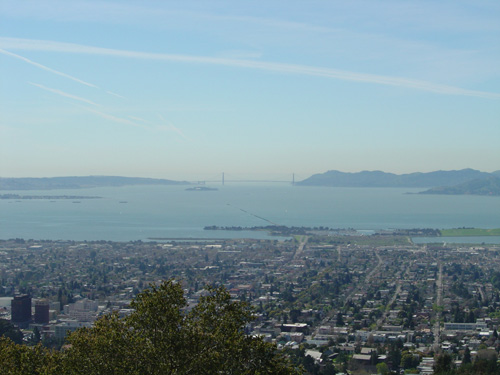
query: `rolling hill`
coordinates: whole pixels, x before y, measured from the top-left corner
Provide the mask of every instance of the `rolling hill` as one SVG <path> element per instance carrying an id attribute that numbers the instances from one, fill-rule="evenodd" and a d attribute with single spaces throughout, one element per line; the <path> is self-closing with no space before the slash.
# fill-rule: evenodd
<path id="1" fill-rule="evenodd" d="M 71 177 L 59 177 L 37 178 L 0 178 L 0 190 L 42 190 L 65 189 L 75 189 L 99 187 L 115 187 L 131 185 L 185 185 L 190 183 L 183 181 L 177 181 L 162 179 L 110 176 L 73 176 Z"/>
<path id="2" fill-rule="evenodd" d="M 420 187 L 425 188 L 456 185 L 477 179 L 483 179 L 491 176 L 493 174 L 472 169 L 461 169 L 463 170 L 441 171 L 437 171 L 425 173 L 418 172 L 409 174 L 403 174 L 399 175 L 380 171 L 365 171 L 354 173 L 349 173 L 333 170 L 320 174 L 316 174 L 295 184 L 301 186 L 320 186 L 343 187 L 409 187 L 416 188 Z"/>

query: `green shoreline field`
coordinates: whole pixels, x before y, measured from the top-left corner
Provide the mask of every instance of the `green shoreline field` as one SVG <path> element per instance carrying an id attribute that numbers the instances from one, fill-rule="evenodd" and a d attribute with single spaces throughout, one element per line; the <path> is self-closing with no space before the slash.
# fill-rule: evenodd
<path id="1" fill-rule="evenodd" d="M 440 231 L 442 237 L 458 237 L 479 236 L 500 236 L 500 228 L 491 229 L 471 228 L 455 228 L 451 229 L 441 229 Z"/>

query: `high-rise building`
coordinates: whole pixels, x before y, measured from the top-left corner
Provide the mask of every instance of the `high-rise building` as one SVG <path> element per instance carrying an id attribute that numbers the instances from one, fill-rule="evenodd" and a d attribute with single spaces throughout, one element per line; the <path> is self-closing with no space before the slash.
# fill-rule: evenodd
<path id="1" fill-rule="evenodd" d="M 49 304 L 48 300 L 44 299 L 40 299 L 42 300 L 37 300 L 35 303 L 35 312 L 34 319 L 35 323 L 41 324 L 45 324 L 49 322 Z"/>
<path id="2" fill-rule="evenodd" d="M 19 295 L 14 297 L 11 302 L 11 321 L 19 325 L 28 325 L 31 319 L 31 296 L 25 294 L 23 295 Z"/>

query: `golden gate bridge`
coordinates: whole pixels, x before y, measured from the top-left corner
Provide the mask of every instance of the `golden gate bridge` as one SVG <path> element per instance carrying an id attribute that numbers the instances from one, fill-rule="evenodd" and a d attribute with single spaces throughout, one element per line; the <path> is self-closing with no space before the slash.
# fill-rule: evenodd
<path id="1" fill-rule="evenodd" d="M 275 177 L 273 178 L 261 179 L 247 178 L 243 177 L 238 177 L 235 175 L 229 175 L 224 172 L 213 176 L 205 180 L 192 181 L 192 183 L 201 185 L 205 185 L 207 183 L 219 183 L 223 185 L 227 183 L 284 183 L 288 184 L 295 185 L 298 176 L 294 173 L 285 177 L 279 179 Z"/>

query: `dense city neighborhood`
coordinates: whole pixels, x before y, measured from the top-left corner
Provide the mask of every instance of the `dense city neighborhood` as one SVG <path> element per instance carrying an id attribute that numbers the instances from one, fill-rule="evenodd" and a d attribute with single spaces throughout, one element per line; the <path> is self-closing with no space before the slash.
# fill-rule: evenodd
<path id="1" fill-rule="evenodd" d="M 295 236 L 286 241 L 249 239 L 198 241 L 115 242 L 43 241 L 15 239 L 0 241 L 0 295 L 1 333 L 26 346 L 41 343 L 46 347 L 58 349 L 64 346 L 68 334 L 82 327 L 91 327 L 103 316 L 115 312 L 122 318 L 132 313 L 131 301 L 152 283 L 158 284 L 167 279 L 181 284 L 187 302 L 186 311 L 193 309 L 201 298 L 209 293 L 205 286 L 223 286 L 235 301 L 243 301 L 252 306 L 255 319 L 244 327 L 246 334 L 276 345 L 294 364 L 310 374 L 362 374 L 389 373 L 436 374 L 480 363 L 496 366 L 500 345 L 498 334 L 500 319 L 500 245 L 416 244 L 403 233 L 363 235 L 353 233 L 341 235 L 323 230 Z"/>

